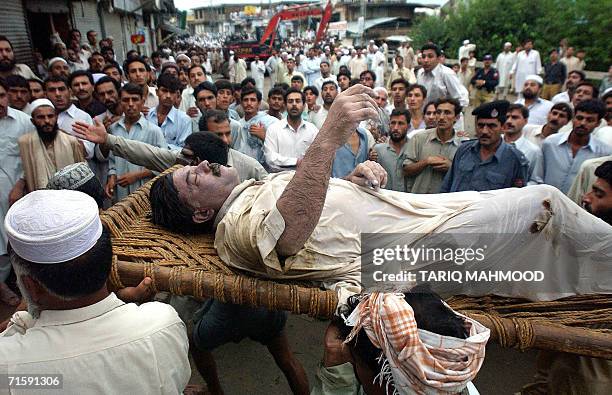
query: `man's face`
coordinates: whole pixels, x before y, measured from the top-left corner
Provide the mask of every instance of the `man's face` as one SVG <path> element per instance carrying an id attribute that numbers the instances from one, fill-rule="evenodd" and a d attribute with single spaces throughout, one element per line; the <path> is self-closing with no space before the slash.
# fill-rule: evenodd
<path id="1" fill-rule="evenodd" d="M 407 93 L 406 98 L 407 104 L 409 109 L 419 110 L 422 108 L 424 100 L 425 99 L 421 90 L 422 89 L 412 89 Z"/>
<path id="2" fill-rule="evenodd" d="M 105 74 L 109 77 L 120 83 L 121 83 L 122 79 L 121 73 L 120 72 L 116 67 L 112 67 L 105 70 Z"/>
<path id="3" fill-rule="evenodd" d="M 400 142 L 405 139 L 408 131 L 409 125 L 408 121 L 406 119 L 403 115 L 398 116 L 392 116 L 390 120 L 390 137 L 393 142 Z"/>
<path id="4" fill-rule="evenodd" d="M 528 51 L 532 49 L 533 49 L 533 43 L 532 41 L 528 41 L 524 44 L 523 48 Z"/>
<path id="5" fill-rule="evenodd" d="M 575 108 L 579 103 L 580 103 L 586 100 L 590 100 L 593 99 L 593 89 L 591 86 L 585 85 L 584 85 L 577 87 L 572 98 L 572 103 Z"/>
<path id="6" fill-rule="evenodd" d="M 398 106 L 401 104 L 403 104 L 406 98 L 406 86 L 402 83 L 397 83 L 392 85 L 391 89 L 391 93 L 393 98 L 394 103 Z"/>
<path id="7" fill-rule="evenodd" d="M 95 87 L 95 89 L 98 100 L 102 102 L 108 110 L 113 111 L 115 110 L 119 102 L 119 95 L 116 89 L 114 84 L 110 82 L 105 82 Z"/>
<path id="8" fill-rule="evenodd" d="M 486 60 L 484 60 L 483 63 L 485 67 L 485 68 L 489 68 L 491 66 L 492 62 L 492 60 L 488 59 Z"/>
<path id="9" fill-rule="evenodd" d="M 232 103 L 234 99 L 232 91 L 229 89 L 219 89 L 217 95 L 217 107 L 221 110 L 226 111 L 231 103 Z"/>
<path id="10" fill-rule="evenodd" d="M 71 84 L 72 93 L 78 100 L 82 101 L 89 100 L 92 96 L 94 87 L 86 76 L 81 76 L 74 78 Z"/>
<path id="11" fill-rule="evenodd" d="M 172 91 L 164 87 L 159 87 L 156 91 L 159 100 L 159 104 L 168 108 L 173 106 L 180 96 L 179 91 Z"/>
<path id="12" fill-rule="evenodd" d="M 189 84 L 190 84 L 192 88 L 194 88 L 199 85 L 203 82 L 206 81 L 206 75 L 203 70 L 199 67 L 194 67 L 189 73 Z"/>
<path id="13" fill-rule="evenodd" d="M 428 129 L 431 128 L 436 128 L 437 126 L 437 120 L 436 109 L 435 105 L 431 104 L 425 108 L 424 113 L 424 121 Z"/>
<path id="14" fill-rule="evenodd" d="M 237 172 L 233 167 L 229 168 L 221 165 L 211 165 L 205 160 L 196 166 L 186 166 L 175 171 L 172 175 L 174 185 L 177 190 L 180 200 L 185 204 L 196 210 L 201 210 L 215 206 L 220 207 L 227 198 L 233 189 L 240 181 Z"/>
<path id="15" fill-rule="evenodd" d="M 28 81 L 30 91 L 31 95 L 31 101 L 41 98 L 45 98 L 46 96 L 43 86 L 39 83 L 38 82 Z"/>
<path id="16" fill-rule="evenodd" d="M 375 87 L 374 86 L 374 80 L 371 74 L 370 73 L 366 73 L 361 76 L 360 81 L 361 84 L 371 88 Z"/>
<path id="17" fill-rule="evenodd" d="M 293 71 L 295 67 L 295 60 L 291 59 L 288 59 L 286 62 L 287 68 L 289 72 L 293 72 Z"/>
<path id="18" fill-rule="evenodd" d="M 78 31 L 73 31 L 71 34 L 71 39 L 80 43 L 82 37 L 80 32 Z"/>
<path id="19" fill-rule="evenodd" d="M 213 92 L 208 90 L 202 90 L 197 93 L 196 103 L 197 107 L 203 112 L 203 111 L 212 109 L 216 109 L 217 105 L 217 99 Z"/>
<path id="20" fill-rule="evenodd" d="M 126 117 L 130 119 L 139 119 L 144 105 L 144 99 L 141 95 L 133 94 L 124 91 L 120 93 L 120 100 L 122 108 Z"/>
<path id="21" fill-rule="evenodd" d="M 15 64 L 14 53 L 8 41 L 2 40 L 0 43 L 0 71 L 10 71 L 14 68 Z"/>
<path id="22" fill-rule="evenodd" d="M 7 116 L 7 114 L 9 103 L 8 93 L 1 85 L 0 87 L 0 119 L 1 119 Z"/>
<path id="23" fill-rule="evenodd" d="M 179 77 L 179 71 L 174 67 L 168 67 L 164 69 L 163 74 L 167 74 L 177 78 Z"/>
<path id="24" fill-rule="evenodd" d="M 428 72 L 430 71 L 438 65 L 438 57 L 436 54 L 435 50 L 431 49 L 429 49 L 422 52 L 422 65 L 424 70 Z"/>
<path id="25" fill-rule="evenodd" d="M 254 93 L 246 95 L 242 98 L 241 102 L 245 115 L 253 116 L 257 114 L 260 103 L 257 99 L 257 95 Z"/>
<path id="26" fill-rule="evenodd" d="M 321 96 L 323 101 L 325 105 L 331 105 L 335 99 L 338 93 L 336 86 L 333 84 L 326 84 L 322 87 L 322 91 Z"/>
<path id="27" fill-rule="evenodd" d="M 566 56 L 569 57 L 573 56 L 574 54 L 574 48 L 572 47 L 568 47 L 566 50 Z"/>
<path id="28" fill-rule="evenodd" d="M 524 83 L 522 94 L 527 99 L 534 99 L 538 97 L 539 97 L 540 91 L 540 86 L 536 81 L 530 80 L 526 80 Z"/>
<path id="29" fill-rule="evenodd" d="M 74 49 L 70 48 L 67 50 L 68 60 L 69 60 L 73 62 L 78 62 L 79 60 L 77 56 L 77 54 Z"/>
<path id="30" fill-rule="evenodd" d="M 274 111 L 281 112 L 284 110 L 284 99 L 282 95 L 278 94 L 276 94 L 269 96 L 268 99 L 269 108 Z"/>
<path id="31" fill-rule="evenodd" d="M 136 84 L 140 86 L 145 86 L 147 82 L 148 78 L 148 73 L 144 64 L 140 62 L 132 62 L 128 67 L 128 78 L 130 82 Z"/>
<path id="32" fill-rule="evenodd" d="M 496 118 L 478 118 L 476 121 L 476 135 L 481 145 L 487 147 L 494 147 L 499 143 L 501 136 L 502 129 L 502 125 L 500 121 Z"/>
<path id="33" fill-rule="evenodd" d="M 338 84 L 342 91 L 348 89 L 350 83 L 350 79 L 346 76 L 344 75 L 342 75 L 338 77 Z"/>
<path id="34" fill-rule="evenodd" d="M 557 62 L 558 58 L 558 52 L 556 51 L 552 51 L 550 54 L 550 59 L 553 63 L 556 62 Z"/>
<path id="35" fill-rule="evenodd" d="M 442 103 L 437 106 L 436 110 L 437 126 L 439 129 L 446 130 L 451 129 L 457 120 L 458 116 L 455 113 L 455 108 L 452 104 L 448 103 Z"/>
<path id="36" fill-rule="evenodd" d="M 51 133 L 55 130 L 55 126 L 57 121 L 57 116 L 55 111 L 52 107 L 46 106 L 41 106 L 36 109 L 32 114 L 32 120 L 33 124 L 37 127 L 37 129 L 45 133 Z"/>
<path id="37" fill-rule="evenodd" d="M 462 70 L 466 70 L 468 65 L 468 61 L 467 59 L 463 59 L 460 63 L 460 69 Z"/>
<path id="38" fill-rule="evenodd" d="M 87 33 L 87 37 L 88 41 L 91 45 L 95 45 L 97 41 L 97 33 L 92 31 Z"/>
<path id="39" fill-rule="evenodd" d="M 189 66 L 190 61 L 189 60 L 182 57 L 177 61 L 177 64 L 181 69 Z"/>
<path id="40" fill-rule="evenodd" d="M 217 134 L 226 145 L 231 146 L 232 144 L 231 128 L 228 120 L 223 121 L 218 123 L 211 120 L 207 120 L 208 131 Z"/>
<path id="41" fill-rule="evenodd" d="M 293 88 L 301 91 L 303 89 L 303 85 L 304 85 L 303 81 L 297 80 L 292 80 L 291 83 L 291 88 Z"/>
<path id="42" fill-rule="evenodd" d="M 99 54 L 94 54 L 96 55 L 92 55 L 89 59 L 90 71 L 93 73 L 102 73 L 104 65 L 105 65 L 105 61 L 104 57 Z"/>
<path id="43" fill-rule="evenodd" d="M 612 226 L 612 187 L 608 182 L 603 179 L 598 177 L 593 184 L 591 191 L 584 195 L 582 202 L 583 207 L 590 213 L 605 221 Z"/>
<path id="44" fill-rule="evenodd" d="M 551 127 L 553 131 L 557 131 L 564 126 L 569 122 L 569 118 L 567 112 L 556 109 L 552 109 L 547 116 L 547 124 Z"/>
<path id="45" fill-rule="evenodd" d="M 300 118 L 304 109 L 304 103 L 302 99 L 302 95 L 298 93 L 292 93 L 287 96 L 287 112 L 289 117 L 295 119 Z"/>
<path id="46" fill-rule="evenodd" d="M 576 85 L 582 81 L 580 74 L 574 72 L 570 72 L 572 73 L 569 73 L 566 85 L 568 89 L 571 88 L 575 87 Z"/>
<path id="47" fill-rule="evenodd" d="M 576 53 L 576 57 L 581 60 L 585 60 L 584 59 L 586 55 L 587 54 L 583 51 L 579 51 Z"/>
<path id="48" fill-rule="evenodd" d="M 507 113 L 507 118 L 503 128 L 503 132 L 509 134 L 513 134 L 520 133 L 525 125 L 527 124 L 527 119 L 524 118 L 520 110 L 513 110 Z"/>
<path id="49" fill-rule="evenodd" d="M 46 89 L 47 97 L 53 104 L 58 113 L 67 109 L 71 105 L 70 98 L 71 93 L 67 86 L 62 82 L 48 82 L 46 85 Z"/>
<path id="50" fill-rule="evenodd" d="M 316 104 L 317 96 L 311 91 L 313 90 L 308 90 L 305 93 L 306 103 L 310 108 Z"/>
<path id="51" fill-rule="evenodd" d="M 605 104 L 606 106 L 606 122 L 607 120 L 609 127 L 612 120 L 612 97 L 608 97 L 606 100 Z"/>
<path id="52" fill-rule="evenodd" d="M 573 132 L 580 136 L 585 136 L 590 134 L 599 124 L 598 114 L 593 113 L 589 113 L 581 111 L 578 111 L 573 119 Z"/>
<path id="53" fill-rule="evenodd" d="M 160 56 L 153 56 L 152 59 L 152 63 L 155 68 L 158 69 L 160 68 L 162 61 Z"/>
<path id="54" fill-rule="evenodd" d="M 320 65 L 320 71 L 323 77 L 325 77 L 329 76 L 330 71 L 330 67 L 328 63 L 322 62 Z"/>
<path id="55" fill-rule="evenodd" d="M 61 61 L 55 61 L 49 69 L 49 72 L 50 76 L 54 76 L 68 78 L 70 74 L 70 70 L 68 65 L 65 63 Z"/>
<path id="56" fill-rule="evenodd" d="M 378 92 L 375 99 L 379 108 L 383 109 L 387 106 L 388 98 L 386 92 Z"/>
<path id="57" fill-rule="evenodd" d="M 16 109 L 21 110 L 28 104 L 31 98 L 29 88 L 19 87 L 10 87 L 8 92 L 9 102 L 10 106 Z"/>
<path id="58" fill-rule="evenodd" d="M 399 56 L 395 58 L 395 62 L 398 67 L 398 69 L 401 69 L 403 66 L 403 59 Z"/>

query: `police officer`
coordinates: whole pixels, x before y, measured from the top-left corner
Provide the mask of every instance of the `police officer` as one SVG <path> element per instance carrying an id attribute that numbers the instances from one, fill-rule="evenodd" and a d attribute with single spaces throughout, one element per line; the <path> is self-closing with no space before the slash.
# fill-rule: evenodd
<path id="1" fill-rule="evenodd" d="M 472 115 L 476 116 L 476 131 L 477 139 L 470 140 L 463 143 L 458 149 L 453 160 L 451 168 L 446 174 L 440 192 L 452 192 L 473 190 L 481 191 L 525 186 L 527 181 L 528 162 L 524 155 L 512 145 L 505 143 L 501 137 L 502 131 L 509 105 L 508 101 L 502 100 L 484 104 L 473 110 Z"/>
<path id="2" fill-rule="evenodd" d="M 489 53 L 483 57 L 483 63 L 484 67 L 477 69 L 470 82 L 474 89 L 474 101 L 473 105 L 476 107 L 482 104 L 493 100 L 494 96 L 495 90 L 499 82 L 499 76 L 497 70 L 491 66 L 493 58 Z"/>

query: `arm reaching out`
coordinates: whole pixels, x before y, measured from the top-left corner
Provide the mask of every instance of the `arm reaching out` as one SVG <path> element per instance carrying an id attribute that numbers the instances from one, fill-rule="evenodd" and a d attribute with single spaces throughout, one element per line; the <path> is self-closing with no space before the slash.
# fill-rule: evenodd
<path id="1" fill-rule="evenodd" d="M 314 141 L 307 151 L 293 178 L 288 184 L 276 205 L 285 222 L 285 228 L 276 245 L 276 253 L 282 257 L 292 256 L 300 250 L 318 223 L 324 204 L 333 162 L 336 150 L 345 143 L 360 121 L 378 118 L 377 105 L 373 98 L 374 94 L 373 90 L 362 85 L 356 85 L 337 95 L 331 107 L 326 120 Z"/>

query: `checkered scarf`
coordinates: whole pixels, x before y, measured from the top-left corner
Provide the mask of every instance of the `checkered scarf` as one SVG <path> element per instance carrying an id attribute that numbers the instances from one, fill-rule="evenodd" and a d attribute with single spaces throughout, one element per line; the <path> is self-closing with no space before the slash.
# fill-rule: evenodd
<path id="1" fill-rule="evenodd" d="M 345 343 L 351 341 L 363 327 L 372 344 L 383 351 L 380 361 L 382 365 L 380 374 L 374 380 L 382 384 L 384 379 L 388 383 L 392 381 L 395 387 L 394 394 L 455 394 L 461 392 L 477 374 L 484 360 L 486 344 L 491 331 L 476 321 L 455 312 L 464 319 L 469 336 L 466 340 L 437 334 L 417 328 L 413 310 L 404 298 L 404 294 L 376 293 L 366 294 L 352 313 L 345 321 L 348 326 L 354 326 Z"/>

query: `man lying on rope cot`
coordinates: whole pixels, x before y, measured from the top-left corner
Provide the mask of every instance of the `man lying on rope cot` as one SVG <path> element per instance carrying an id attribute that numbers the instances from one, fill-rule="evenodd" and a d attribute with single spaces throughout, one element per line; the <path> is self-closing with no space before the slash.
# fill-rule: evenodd
<path id="1" fill-rule="evenodd" d="M 461 264 L 462 271 L 542 271 L 546 277 L 541 281 L 479 281 L 432 284 L 434 290 L 443 294 L 460 293 L 471 295 L 496 294 L 504 296 L 544 300 L 585 293 L 606 293 L 611 291 L 612 227 L 583 210 L 554 187 L 544 185 L 480 192 L 472 191 L 444 194 L 420 195 L 367 188 L 367 184 L 385 186 L 386 174 L 378 164 L 371 162 L 361 164 L 344 180 L 329 177 L 336 150 L 344 144 L 359 122 L 378 116 L 372 90 L 356 84 L 338 96 L 325 123 L 296 171 L 273 174 L 258 182 L 251 180 L 241 183 L 233 169 L 204 161 L 197 166 L 187 166 L 158 179 L 151 189 L 150 197 L 153 221 L 178 232 L 215 232 L 215 246 L 221 259 L 230 267 L 273 280 L 282 279 L 311 280 L 338 292 L 341 304 L 351 294 L 362 291 L 361 274 L 373 270 L 370 262 L 361 262 L 364 254 L 373 251 L 362 251 L 361 234 L 393 233 L 391 237 L 383 238 L 383 247 L 392 248 L 400 244 L 420 245 L 436 234 L 485 235 L 488 239 L 484 261 L 472 260 Z M 415 271 L 458 267 L 453 263 L 436 259 L 425 262 L 419 261 L 408 268 Z M 488 114 L 477 108 L 478 119 L 501 123 L 505 122 L 505 110 L 487 107 Z M 479 235 L 460 247 L 478 248 Z M 405 289 L 414 282 L 392 284 L 393 289 Z"/>

